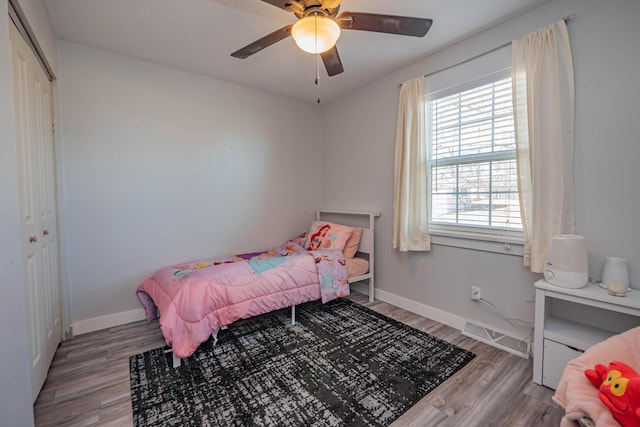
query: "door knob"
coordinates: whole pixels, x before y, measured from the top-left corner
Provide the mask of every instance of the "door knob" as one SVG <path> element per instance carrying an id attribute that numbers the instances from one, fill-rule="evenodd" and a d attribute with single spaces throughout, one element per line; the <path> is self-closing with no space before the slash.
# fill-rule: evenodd
<path id="1" fill-rule="evenodd" d="M 36 243 L 37 241 L 37 237 L 35 236 L 30 236 L 29 238 L 29 242 L 32 243 Z"/>
<path id="2" fill-rule="evenodd" d="M 45 236 L 49 235 L 49 231 L 48 229 L 44 229 L 43 232 L 42 232 L 44 236 Z"/>

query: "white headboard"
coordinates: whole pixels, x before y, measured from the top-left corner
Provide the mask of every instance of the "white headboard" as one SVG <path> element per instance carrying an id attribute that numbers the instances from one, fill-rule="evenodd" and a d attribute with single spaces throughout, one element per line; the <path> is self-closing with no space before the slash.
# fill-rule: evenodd
<path id="1" fill-rule="evenodd" d="M 358 282 L 364 280 L 369 280 L 369 301 L 374 302 L 374 279 L 375 231 L 375 218 L 380 216 L 380 212 L 360 211 L 353 211 L 331 210 L 320 209 L 316 211 L 316 220 L 326 219 L 338 223 L 349 226 L 358 226 L 362 227 L 362 235 L 358 249 L 358 253 L 367 255 L 369 266 L 369 270 L 366 274 L 359 276 L 350 278 L 349 283 Z"/>

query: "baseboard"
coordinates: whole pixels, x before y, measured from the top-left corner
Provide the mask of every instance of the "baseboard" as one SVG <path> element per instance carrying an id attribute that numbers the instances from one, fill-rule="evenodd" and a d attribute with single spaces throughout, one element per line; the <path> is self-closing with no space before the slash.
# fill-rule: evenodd
<path id="1" fill-rule="evenodd" d="M 83 320 L 71 323 L 71 337 L 76 336 L 112 327 L 134 322 L 146 319 L 144 308 L 136 309 Z"/>
<path id="2" fill-rule="evenodd" d="M 380 300 L 444 324 L 459 330 L 463 329 L 466 320 L 463 318 L 435 308 L 383 290 L 375 289 L 375 297 Z M 143 308 L 136 309 L 78 321 L 71 323 L 72 336 L 76 336 L 112 327 L 143 320 L 147 317 Z M 370 294 L 368 284 L 354 283 L 351 288 L 366 295 Z"/>
<path id="3" fill-rule="evenodd" d="M 454 328 L 461 331 L 465 323 L 465 319 L 439 309 L 420 303 L 411 300 L 380 289 L 375 289 L 375 298 L 438 322 Z M 370 295 L 368 285 L 356 283 L 351 285 L 351 288 L 366 295 Z"/>

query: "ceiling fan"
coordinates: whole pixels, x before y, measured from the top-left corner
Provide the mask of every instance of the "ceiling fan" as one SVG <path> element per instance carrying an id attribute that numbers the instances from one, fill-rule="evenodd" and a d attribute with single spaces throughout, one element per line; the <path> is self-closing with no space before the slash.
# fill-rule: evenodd
<path id="1" fill-rule="evenodd" d="M 244 59 L 266 48 L 279 41 L 291 36 L 301 49 L 311 53 L 320 54 L 329 76 L 337 75 L 344 71 L 342 63 L 335 44 L 340 34 L 340 29 L 357 30 L 420 37 L 425 36 L 432 24 L 432 19 L 354 12 L 345 12 L 338 14 L 342 0 L 261 0 L 272 5 L 295 14 L 298 19 L 296 23 L 288 25 L 232 53 L 233 57 Z"/>

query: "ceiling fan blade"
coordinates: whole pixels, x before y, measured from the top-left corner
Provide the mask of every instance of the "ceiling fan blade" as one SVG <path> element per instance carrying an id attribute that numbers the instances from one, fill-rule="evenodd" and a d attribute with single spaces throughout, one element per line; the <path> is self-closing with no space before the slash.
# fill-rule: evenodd
<path id="1" fill-rule="evenodd" d="M 424 37 L 431 27 L 433 21 L 430 19 L 377 14 L 350 12 L 343 12 L 337 17 L 337 21 L 341 28 L 346 29 L 369 31 L 419 37 Z"/>
<path id="2" fill-rule="evenodd" d="M 322 59 L 326 69 L 329 76 L 333 76 L 342 73 L 344 70 L 336 45 L 333 48 L 321 54 Z"/>
<path id="3" fill-rule="evenodd" d="M 244 59 L 290 36 L 292 25 L 288 25 L 234 52 L 230 55 L 237 58 Z"/>

